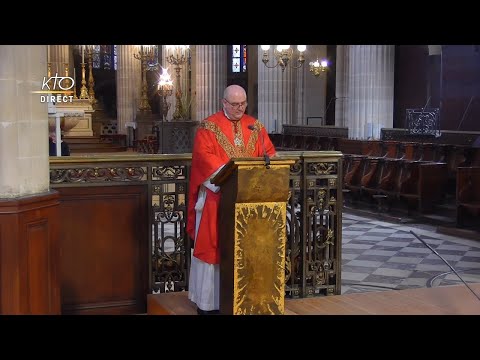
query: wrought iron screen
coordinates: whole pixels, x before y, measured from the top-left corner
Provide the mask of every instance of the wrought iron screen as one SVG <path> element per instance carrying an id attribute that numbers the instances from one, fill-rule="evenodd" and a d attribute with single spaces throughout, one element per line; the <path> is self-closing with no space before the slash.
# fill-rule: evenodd
<path id="1" fill-rule="evenodd" d="M 439 136 L 440 134 L 439 112 L 439 108 L 422 108 L 418 109 L 406 109 L 406 120 L 408 132 L 413 135 L 426 135 Z"/>

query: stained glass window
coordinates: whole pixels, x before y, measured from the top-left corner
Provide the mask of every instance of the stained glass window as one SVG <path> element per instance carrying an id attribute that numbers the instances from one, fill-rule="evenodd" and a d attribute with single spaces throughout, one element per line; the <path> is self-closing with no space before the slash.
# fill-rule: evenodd
<path id="1" fill-rule="evenodd" d="M 117 70 L 117 45 L 113 45 L 113 52 L 114 66 L 114 70 Z"/>
<path id="2" fill-rule="evenodd" d="M 151 60 L 150 57 L 147 61 L 147 65 L 150 67 L 154 67 L 158 65 L 159 63 L 159 46 L 155 45 L 150 45 L 153 46 L 153 57 Z M 153 68 L 152 70 L 154 70 Z"/>
<path id="3" fill-rule="evenodd" d="M 117 68 L 117 58 L 116 45 L 93 45 L 93 68 L 99 69 L 112 70 L 112 64 L 115 71 Z"/>
<path id="4" fill-rule="evenodd" d="M 233 73 L 247 72 L 247 46 L 245 45 L 232 45 L 232 61 L 231 68 Z"/>
<path id="5" fill-rule="evenodd" d="M 100 58 L 101 60 L 100 53 L 100 45 L 93 45 L 93 67 L 99 69 L 97 68 L 101 68 L 101 63 Z"/>
<path id="6" fill-rule="evenodd" d="M 242 54 L 243 64 L 242 71 L 245 72 L 247 71 L 247 47 L 246 45 L 242 45 Z"/>

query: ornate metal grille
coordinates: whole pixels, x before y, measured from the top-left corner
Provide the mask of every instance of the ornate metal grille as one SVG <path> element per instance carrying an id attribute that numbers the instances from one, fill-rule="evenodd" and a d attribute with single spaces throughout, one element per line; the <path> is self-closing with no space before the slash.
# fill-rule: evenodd
<path id="1" fill-rule="evenodd" d="M 317 157 L 301 156 L 290 169 L 290 196 L 287 206 L 287 230 L 285 287 L 286 297 L 301 297 L 340 294 L 341 290 L 340 278 L 341 270 L 341 214 L 343 201 L 341 189 L 342 169 L 342 159 L 332 153 L 324 152 L 304 152 L 304 154 L 325 154 Z"/>
<path id="2" fill-rule="evenodd" d="M 340 286 L 336 275 L 341 272 L 339 259 L 337 240 L 340 241 L 341 221 L 338 207 L 342 205 L 337 196 L 342 192 L 337 190 L 337 184 L 341 167 L 337 161 L 317 162 L 321 159 L 304 159 L 304 164 L 306 201 L 303 205 L 305 213 L 305 232 L 304 257 L 303 296 L 310 296 L 319 294 L 330 295 L 340 292 Z"/>
<path id="3" fill-rule="evenodd" d="M 435 108 L 431 109 L 406 109 L 407 126 L 410 134 L 415 135 L 427 135 L 438 136 L 440 135 L 439 112 L 439 108 Z"/>
<path id="4" fill-rule="evenodd" d="M 152 293 L 186 290 L 188 283 L 188 272 L 190 261 L 190 243 L 185 231 L 186 224 L 188 180 L 189 166 L 171 164 L 167 163 L 152 167 L 152 202 L 151 206 L 153 239 L 151 257 L 152 269 L 151 273 L 152 277 L 151 281 Z"/>
<path id="5" fill-rule="evenodd" d="M 295 164 L 290 169 L 290 196 L 287 205 L 287 234 L 285 270 L 285 288 L 286 296 L 291 297 L 298 297 L 300 294 L 302 274 L 303 273 L 302 254 L 303 245 L 301 240 L 303 239 L 302 232 L 302 221 L 303 213 L 301 204 L 303 203 L 302 181 L 303 169 L 301 160 L 297 160 Z"/>

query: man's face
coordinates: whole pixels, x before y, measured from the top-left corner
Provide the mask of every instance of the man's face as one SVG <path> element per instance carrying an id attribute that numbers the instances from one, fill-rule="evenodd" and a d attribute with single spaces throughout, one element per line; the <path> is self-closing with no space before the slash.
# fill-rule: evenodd
<path id="1" fill-rule="evenodd" d="M 228 98 L 224 98 L 222 101 L 224 110 L 228 116 L 232 120 L 239 120 L 244 114 L 246 110 L 247 104 L 246 97 L 244 93 L 240 92 L 235 92 L 230 94 L 229 94 Z"/>

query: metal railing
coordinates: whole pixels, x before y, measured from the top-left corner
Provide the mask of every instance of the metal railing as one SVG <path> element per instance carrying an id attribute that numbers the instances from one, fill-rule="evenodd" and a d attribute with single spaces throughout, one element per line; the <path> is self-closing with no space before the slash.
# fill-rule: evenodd
<path id="1" fill-rule="evenodd" d="M 135 154 L 131 155 L 121 155 L 50 158 L 50 184 L 53 189 L 63 187 L 146 185 L 148 189 L 148 217 L 143 225 L 148 227 L 149 238 L 144 240 L 149 243 L 149 292 L 154 293 L 188 290 L 188 271 L 190 263 L 191 240 L 186 233 L 186 218 L 188 203 L 188 182 L 190 170 L 191 154 L 154 155 Z M 286 297 L 300 297 L 341 294 L 341 217 L 343 200 L 342 195 L 342 153 L 334 151 L 305 152 L 280 152 L 279 156 L 296 160 L 290 171 L 290 195 L 287 207 Z"/>

